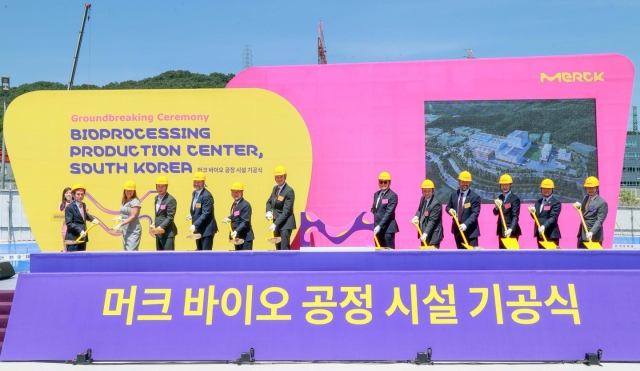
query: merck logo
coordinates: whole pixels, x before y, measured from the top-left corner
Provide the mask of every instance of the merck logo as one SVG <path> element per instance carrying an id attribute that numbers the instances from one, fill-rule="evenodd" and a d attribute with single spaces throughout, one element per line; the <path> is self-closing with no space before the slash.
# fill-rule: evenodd
<path id="1" fill-rule="evenodd" d="M 549 76 L 545 73 L 540 73 L 540 82 L 543 83 L 546 81 L 553 82 L 564 82 L 568 83 L 579 82 L 604 82 L 604 72 L 559 72 L 554 75 Z"/>

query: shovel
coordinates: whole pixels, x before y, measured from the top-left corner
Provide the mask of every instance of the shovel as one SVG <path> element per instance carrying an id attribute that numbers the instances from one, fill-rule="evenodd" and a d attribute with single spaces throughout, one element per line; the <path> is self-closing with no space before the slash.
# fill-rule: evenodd
<path id="1" fill-rule="evenodd" d="M 188 239 L 193 240 L 195 240 L 200 239 L 202 237 L 201 234 L 197 233 L 191 233 L 185 237 Z M 188 218 L 187 220 L 191 222 Z"/>
<path id="2" fill-rule="evenodd" d="M 474 249 L 474 247 L 468 244 L 468 242 L 464 232 L 460 230 L 460 232 L 464 242 L 462 245 L 467 249 Z M 460 227 L 460 224 L 457 217 L 457 213 L 453 218 L 459 230 Z"/>
<path id="3" fill-rule="evenodd" d="M 588 249 L 602 249 L 601 243 L 597 242 L 592 242 L 591 238 L 589 241 L 585 241 L 583 242 L 585 246 Z M 588 231 L 583 215 L 581 211 L 581 206 L 578 206 L 574 204 L 574 208 L 578 211 L 585 234 L 589 232 Z"/>
<path id="4" fill-rule="evenodd" d="M 435 247 L 433 246 L 429 246 L 426 241 L 422 241 L 421 239 L 421 244 L 420 249 L 435 249 Z M 416 227 L 418 231 L 420 236 L 423 234 L 419 225 L 418 224 L 414 224 Z"/>
<path id="5" fill-rule="evenodd" d="M 123 234 L 123 232 L 121 228 L 116 230 L 115 228 L 108 229 L 111 234 L 119 236 Z M 113 219 L 113 220 L 120 224 L 121 221 L 121 217 L 119 216 Z"/>
<path id="6" fill-rule="evenodd" d="M 558 248 L 556 244 L 555 243 L 551 241 L 547 241 L 546 237 L 544 233 L 540 233 L 543 239 L 543 241 L 539 243 L 546 249 L 556 249 Z M 534 211 L 529 210 L 535 221 L 537 227 L 540 228 L 540 224 Z"/>
<path id="7" fill-rule="evenodd" d="M 244 243 L 245 242 L 244 239 L 234 238 L 236 239 L 230 239 L 229 242 L 235 245 L 240 245 Z M 230 234 L 233 233 L 232 226 L 231 228 L 231 223 L 227 223 L 229 228 Z"/>
<path id="8" fill-rule="evenodd" d="M 275 237 L 274 235 L 274 231 L 270 231 L 271 235 L 271 237 L 267 238 L 267 241 L 271 243 L 276 244 L 281 242 L 281 237 Z M 271 219 L 268 219 L 270 226 L 273 222 L 273 219 L 269 218 Z"/>
<path id="9" fill-rule="evenodd" d="M 79 236 L 76 240 L 65 240 L 64 243 L 66 245 L 74 245 L 84 243 L 83 238 L 83 236 Z M 92 224 L 87 228 L 86 232 L 88 233 L 96 224 Z"/>
<path id="10" fill-rule="evenodd" d="M 517 240 L 517 239 L 510 237 L 503 237 L 505 238 L 501 238 L 501 240 L 506 249 L 519 249 L 519 244 Z M 508 230 L 505 220 L 504 215 L 502 209 L 502 207 L 496 204 L 498 208 L 504 231 Z"/>

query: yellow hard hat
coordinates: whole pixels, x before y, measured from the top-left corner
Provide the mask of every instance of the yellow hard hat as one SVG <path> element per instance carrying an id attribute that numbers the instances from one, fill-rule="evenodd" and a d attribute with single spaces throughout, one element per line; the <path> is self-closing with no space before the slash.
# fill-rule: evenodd
<path id="1" fill-rule="evenodd" d="M 597 187 L 599 186 L 599 182 L 597 178 L 593 176 L 588 176 L 590 177 L 587 177 L 584 183 L 584 187 Z"/>
<path id="2" fill-rule="evenodd" d="M 206 177 L 203 172 L 196 172 L 194 175 L 192 180 L 195 181 L 205 181 L 206 179 Z"/>
<path id="3" fill-rule="evenodd" d="M 81 189 L 85 191 L 86 193 L 86 189 L 81 183 L 77 183 L 75 184 L 70 188 L 72 188 L 72 192 L 74 192 L 79 189 Z"/>
<path id="4" fill-rule="evenodd" d="M 159 176 L 156 180 L 156 185 L 168 185 L 168 179 L 164 176 Z"/>
<path id="5" fill-rule="evenodd" d="M 430 180 L 427 179 L 422 182 L 422 188 L 424 189 L 429 188 L 433 189 L 434 187 L 434 183 Z"/>
<path id="6" fill-rule="evenodd" d="M 512 184 L 513 182 L 513 181 L 512 177 L 508 174 L 503 174 L 499 179 L 499 184 Z"/>
<path id="7" fill-rule="evenodd" d="M 126 181 L 124 184 L 124 190 L 136 190 L 136 184 L 132 181 Z"/>
<path id="8" fill-rule="evenodd" d="M 231 190 L 236 191 L 242 191 L 244 190 L 243 185 L 239 182 L 234 182 L 231 186 Z"/>
<path id="9" fill-rule="evenodd" d="M 550 179 L 546 178 L 548 179 L 545 179 L 541 182 L 540 187 L 543 188 L 553 189 L 554 187 L 554 182 Z"/>
<path id="10" fill-rule="evenodd" d="M 286 175 L 286 170 L 284 166 L 276 166 L 276 168 L 274 170 L 274 176 Z"/>
<path id="11" fill-rule="evenodd" d="M 459 175 L 458 180 L 462 181 L 466 181 L 470 182 L 472 181 L 472 177 L 470 172 L 466 171 L 462 171 Z"/>
<path id="12" fill-rule="evenodd" d="M 389 173 L 385 171 L 385 172 L 380 173 L 379 177 L 377 178 L 380 180 L 384 180 L 391 181 L 391 177 Z"/>

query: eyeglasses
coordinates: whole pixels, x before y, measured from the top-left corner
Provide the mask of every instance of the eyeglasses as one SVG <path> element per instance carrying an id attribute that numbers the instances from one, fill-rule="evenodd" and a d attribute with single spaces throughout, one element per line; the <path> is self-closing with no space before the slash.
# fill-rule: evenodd
<path id="1" fill-rule="evenodd" d="M 379 184 L 387 184 L 390 182 L 387 180 L 379 180 Z"/>
<path id="2" fill-rule="evenodd" d="M 75 196 L 83 196 L 86 194 L 84 193 L 76 193 Z"/>

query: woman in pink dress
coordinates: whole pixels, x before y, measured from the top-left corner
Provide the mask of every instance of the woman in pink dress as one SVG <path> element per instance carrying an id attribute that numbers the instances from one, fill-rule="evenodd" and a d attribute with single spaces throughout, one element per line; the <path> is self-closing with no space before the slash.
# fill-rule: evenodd
<path id="1" fill-rule="evenodd" d="M 64 212 L 64 211 L 67 206 L 68 205 L 73 202 L 72 192 L 70 187 L 66 187 L 63 191 L 62 195 L 62 199 L 60 203 L 59 204 L 58 208 L 60 212 Z M 66 244 L 64 244 L 65 236 L 66 236 L 67 226 L 63 220 L 62 228 L 63 250 L 64 251 L 66 251 Z"/>

